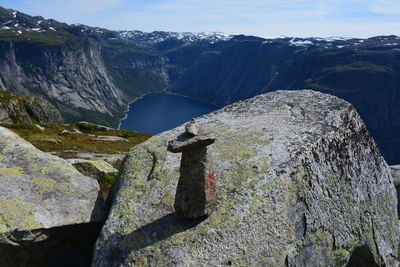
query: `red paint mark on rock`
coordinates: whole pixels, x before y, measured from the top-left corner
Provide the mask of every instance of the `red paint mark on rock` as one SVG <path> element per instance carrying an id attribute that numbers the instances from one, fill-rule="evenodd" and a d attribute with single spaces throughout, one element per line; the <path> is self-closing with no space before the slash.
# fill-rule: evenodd
<path id="1" fill-rule="evenodd" d="M 212 194 L 214 192 L 213 187 L 213 182 L 214 172 L 211 172 L 205 179 L 205 181 L 209 183 L 209 190 Z"/>

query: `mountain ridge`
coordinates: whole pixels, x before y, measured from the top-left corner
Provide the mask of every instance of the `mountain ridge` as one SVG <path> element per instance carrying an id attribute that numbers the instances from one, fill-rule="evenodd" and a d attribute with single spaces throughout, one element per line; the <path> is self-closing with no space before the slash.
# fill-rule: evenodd
<path id="1" fill-rule="evenodd" d="M 354 105 L 377 141 L 384 156 L 391 164 L 400 162 L 400 121 L 396 116 L 400 111 L 400 36 L 378 36 L 365 39 L 357 38 L 311 38 L 283 37 L 268 39 L 262 37 L 216 33 L 177 33 L 157 31 L 146 33 L 139 31 L 114 31 L 78 24 L 69 25 L 52 20 L 45 20 L 41 17 L 32 17 L 17 11 L 0 8 L 0 84 L 2 88 L 16 93 L 40 96 L 48 100 L 61 111 L 67 122 L 82 120 L 117 127 L 131 101 L 147 93 L 159 91 L 166 91 L 197 98 L 221 106 L 260 94 L 281 89 L 297 89 L 308 88 L 341 97 Z"/>

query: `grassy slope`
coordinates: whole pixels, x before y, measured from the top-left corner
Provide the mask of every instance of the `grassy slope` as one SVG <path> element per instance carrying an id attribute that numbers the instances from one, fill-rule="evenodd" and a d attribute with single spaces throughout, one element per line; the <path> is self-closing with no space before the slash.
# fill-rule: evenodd
<path id="1" fill-rule="evenodd" d="M 69 125 L 57 124 L 42 125 L 45 129 L 43 132 L 34 125 L 22 124 L 1 124 L 1 126 L 8 128 L 32 144 L 39 149 L 45 152 L 58 152 L 71 150 L 110 154 L 123 152 L 127 152 L 132 147 L 148 139 L 152 135 L 138 133 L 126 130 L 107 130 L 97 127 L 93 127 L 91 128 L 82 124 L 77 123 Z M 129 141 L 102 141 L 94 140 L 89 134 L 105 136 L 116 136 L 125 138 Z M 59 135 L 64 130 L 69 130 L 74 128 L 79 129 L 82 133 L 76 133 L 65 135 Z"/>

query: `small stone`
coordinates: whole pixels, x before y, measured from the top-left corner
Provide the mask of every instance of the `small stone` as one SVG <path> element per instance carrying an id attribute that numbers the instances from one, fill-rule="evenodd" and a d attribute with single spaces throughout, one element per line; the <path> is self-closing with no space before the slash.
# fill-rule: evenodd
<path id="1" fill-rule="evenodd" d="M 71 132 L 67 130 L 64 130 L 60 132 L 59 135 L 67 135 L 71 134 Z"/>
<path id="2" fill-rule="evenodd" d="M 82 132 L 78 129 L 74 128 L 69 132 L 76 134 L 82 134 Z"/>
<path id="3" fill-rule="evenodd" d="M 173 153 L 177 153 L 182 152 L 188 150 L 193 150 L 199 147 L 204 147 L 210 145 L 215 142 L 215 135 L 212 134 L 202 135 L 191 137 L 185 133 L 181 135 L 175 140 L 169 141 L 168 146 L 168 150 Z"/>
<path id="4" fill-rule="evenodd" d="M 191 136 L 195 136 L 199 134 L 199 126 L 195 121 L 193 118 L 190 122 L 185 125 L 185 131 L 187 134 L 187 135 Z"/>
<path id="5" fill-rule="evenodd" d="M 45 128 L 37 124 L 32 124 L 41 131 L 44 131 L 45 129 Z"/>

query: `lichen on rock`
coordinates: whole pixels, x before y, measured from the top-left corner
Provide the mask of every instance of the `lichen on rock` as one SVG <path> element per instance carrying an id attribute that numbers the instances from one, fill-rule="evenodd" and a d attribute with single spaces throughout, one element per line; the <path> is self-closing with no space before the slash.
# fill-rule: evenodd
<path id="1" fill-rule="evenodd" d="M 57 182 L 56 180 L 49 178 L 39 177 L 41 178 L 32 178 L 32 186 L 37 193 L 42 195 L 48 193 L 54 192 Z"/>
<path id="2" fill-rule="evenodd" d="M 332 96 L 306 90 L 296 91 L 278 91 L 238 102 L 197 119 L 199 123 L 208 125 L 218 133 L 218 139 L 209 148 L 214 157 L 215 174 L 218 178 L 218 202 L 216 210 L 207 218 L 188 220 L 177 217 L 172 205 L 179 175 L 180 156 L 166 152 L 167 141 L 173 139 L 183 131 L 183 126 L 160 134 L 131 149 L 124 161 L 110 214 L 98 240 L 92 266 L 192 266 L 218 266 L 230 264 L 240 266 L 285 266 L 342 266 L 360 256 L 361 251 L 373 256 L 368 258 L 378 265 L 395 266 L 399 239 L 396 195 L 390 171 L 368 131 L 356 111 L 349 103 Z"/>
<path id="3" fill-rule="evenodd" d="M 32 229 L 39 228 L 43 226 L 34 219 L 34 207 L 32 203 L 27 202 L 15 199 L 7 200 L 3 198 L 0 202 L 0 233 L 7 232 L 8 229 Z"/>

